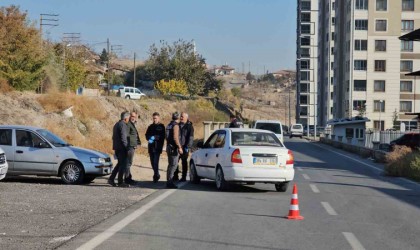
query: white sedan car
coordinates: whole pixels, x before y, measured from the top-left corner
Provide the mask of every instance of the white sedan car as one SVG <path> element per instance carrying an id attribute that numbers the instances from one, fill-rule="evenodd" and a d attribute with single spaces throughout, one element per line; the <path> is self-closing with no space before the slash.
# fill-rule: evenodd
<path id="1" fill-rule="evenodd" d="M 7 173 L 8 169 L 8 164 L 6 158 L 6 156 L 3 150 L 0 147 L 0 180 L 4 179 Z"/>
<path id="2" fill-rule="evenodd" d="M 287 191 L 288 183 L 294 179 L 294 160 L 292 152 L 286 148 L 273 132 L 256 129 L 230 128 L 216 130 L 204 144 L 198 144 L 199 149 L 192 154 L 190 164 L 190 182 L 198 184 L 202 178 L 212 179 L 216 181 L 216 186 L 218 190 L 225 190 L 229 182 L 233 182 L 250 184 L 257 183 L 274 183 L 277 191 L 282 192 Z"/>

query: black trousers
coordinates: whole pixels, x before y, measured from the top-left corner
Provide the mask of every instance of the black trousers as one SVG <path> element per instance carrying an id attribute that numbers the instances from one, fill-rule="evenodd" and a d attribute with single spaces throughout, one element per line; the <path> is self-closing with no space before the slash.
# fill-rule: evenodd
<path id="1" fill-rule="evenodd" d="M 128 165 L 128 152 L 124 150 L 119 150 L 114 152 L 117 158 L 118 162 L 116 166 L 114 168 L 109 179 L 110 180 L 114 181 L 117 174 L 118 172 L 118 184 L 120 184 L 124 183 L 129 176 Z"/>
<path id="2" fill-rule="evenodd" d="M 155 178 L 160 177 L 159 170 L 159 166 L 160 154 L 162 153 L 156 152 L 149 152 L 150 161 L 152 166 L 152 168 L 154 172 L 154 176 Z"/>
<path id="3" fill-rule="evenodd" d="M 182 167 L 182 178 L 186 178 L 188 170 L 188 158 L 189 154 L 184 152 L 183 154 L 179 156 L 180 161 L 181 159 Z M 180 175 L 179 174 L 179 168 L 178 165 L 174 174 L 176 176 Z"/>

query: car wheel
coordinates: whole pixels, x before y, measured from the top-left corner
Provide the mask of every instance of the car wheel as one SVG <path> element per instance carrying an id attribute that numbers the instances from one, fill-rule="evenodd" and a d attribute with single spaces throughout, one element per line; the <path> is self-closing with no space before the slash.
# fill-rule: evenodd
<path id="1" fill-rule="evenodd" d="M 83 183 L 88 184 L 93 182 L 96 178 L 96 176 L 85 176 L 83 180 Z"/>
<path id="2" fill-rule="evenodd" d="M 216 172 L 216 179 L 215 177 L 216 182 L 216 186 L 218 190 L 222 191 L 227 189 L 227 183 L 224 177 L 224 175 L 223 171 L 221 167 L 217 167 Z"/>
<path id="3" fill-rule="evenodd" d="M 84 170 L 82 166 L 78 163 L 73 161 L 67 161 L 63 166 L 60 173 L 60 176 L 63 182 L 67 184 L 79 184 L 83 181 L 84 177 Z"/>
<path id="4" fill-rule="evenodd" d="M 276 183 L 275 186 L 276 191 L 281 192 L 286 192 L 288 188 L 289 182 L 284 182 L 280 183 Z"/>
<path id="5" fill-rule="evenodd" d="M 194 184 L 199 184 L 201 179 L 198 175 L 197 172 L 194 162 L 191 162 L 190 165 L 190 172 L 189 170 L 190 178 L 190 182 Z"/>
<path id="6" fill-rule="evenodd" d="M 131 99 L 129 95 L 128 95 L 124 98 L 127 99 Z"/>

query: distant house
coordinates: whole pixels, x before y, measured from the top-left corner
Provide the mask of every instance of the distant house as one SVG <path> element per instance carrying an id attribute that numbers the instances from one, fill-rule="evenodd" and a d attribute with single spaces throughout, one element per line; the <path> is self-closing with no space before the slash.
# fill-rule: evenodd
<path id="1" fill-rule="evenodd" d="M 272 73 L 274 77 L 279 78 L 284 77 L 288 77 L 293 76 L 297 73 L 295 71 L 291 70 L 280 70 Z"/>
<path id="2" fill-rule="evenodd" d="M 227 75 L 231 75 L 235 73 L 235 69 L 231 67 L 228 65 L 223 65 L 219 67 L 217 66 L 216 65 L 213 69 L 213 73 L 216 75 L 222 75 L 220 76 Z"/>

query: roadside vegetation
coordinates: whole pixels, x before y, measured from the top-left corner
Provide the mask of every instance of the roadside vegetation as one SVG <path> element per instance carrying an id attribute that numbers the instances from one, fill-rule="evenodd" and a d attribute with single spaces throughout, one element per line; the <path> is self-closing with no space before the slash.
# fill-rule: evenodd
<path id="1" fill-rule="evenodd" d="M 394 151 L 387 154 L 386 158 L 386 162 L 385 170 L 388 175 L 398 177 L 406 177 L 420 182 L 420 151 L 412 151 L 409 147 L 401 146 L 396 146 Z"/>

